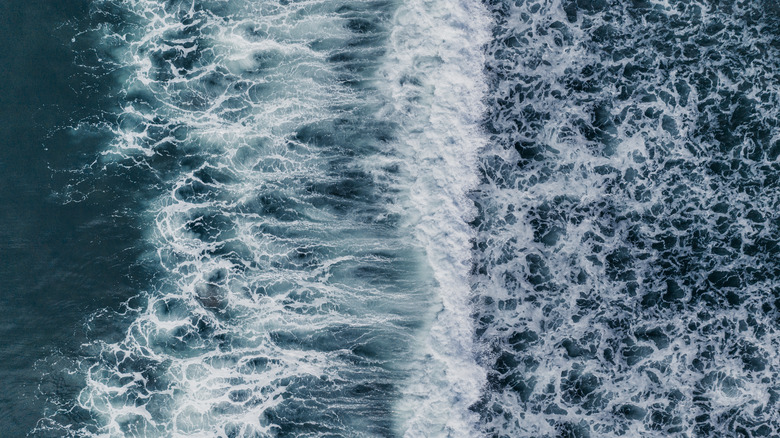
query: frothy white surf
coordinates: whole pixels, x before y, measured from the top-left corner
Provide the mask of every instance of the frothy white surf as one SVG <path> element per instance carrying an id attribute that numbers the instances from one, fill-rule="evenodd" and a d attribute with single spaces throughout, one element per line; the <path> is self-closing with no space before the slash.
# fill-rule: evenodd
<path id="1" fill-rule="evenodd" d="M 480 2 L 467 0 L 452 2 L 421 0 L 410 0 L 400 6 L 395 18 L 389 53 L 382 73 L 391 94 L 392 107 L 389 111 L 401 124 L 400 147 L 414 179 L 410 188 L 410 197 L 404 208 L 413 214 L 417 238 L 424 246 L 437 283 L 438 303 L 421 344 L 425 359 L 419 365 L 418 374 L 407 388 L 399 409 L 406 418 L 406 436 L 477 436 L 477 417 L 468 408 L 478 401 L 486 373 L 476 364 L 472 321 L 469 313 L 472 228 L 467 223 L 473 218 L 475 207 L 466 194 L 477 185 L 477 154 L 486 141 L 480 125 L 485 109 L 482 99 L 487 88 L 483 76 L 484 57 L 482 49 L 488 40 L 490 20 Z"/>
<path id="2" fill-rule="evenodd" d="M 777 241 L 764 235 L 778 188 L 764 183 L 777 171 L 767 165 L 780 150 L 771 146 L 778 128 L 764 123 L 777 112 L 777 91 L 757 78 L 778 70 L 768 56 L 752 47 L 770 47 L 774 37 L 764 25 L 760 2 L 641 1 L 496 1 L 488 2 L 497 23 L 488 52 L 491 73 L 490 147 L 482 154 L 483 183 L 473 196 L 480 207 L 475 290 L 481 295 L 475 306 L 480 341 L 491 348 L 481 360 L 489 370 L 489 387 L 479 408 L 486 435 L 520 437 L 729 436 L 772 436 L 777 429 L 777 397 L 771 384 L 778 369 L 775 307 L 767 303 L 778 277 L 751 273 L 775 270 L 774 256 L 755 247 L 757 240 Z"/>
<path id="3" fill-rule="evenodd" d="M 148 240 L 155 249 L 147 261 L 159 264 L 159 282 L 143 295 L 143 304 L 125 313 L 126 330 L 118 341 L 97 340 L 79 366 L 86 383 L 77 400 L 41 423 L 38 432 L 83 436 L 474 436 L 477 420 L 468 409 L 478 398 L 485 374 L 476 366 L 468 306 L 472 203 L 464 196 L 476 183 L 476 152 L 485 142 L 478 129 L 483 93 L 481 46 L 487 40 L 487 19 L 478 2 L 450 3 L 414 1 L 401 5 L 379 2 L 284 2 L 105 0 L 97 3 L 96 15 L 109 17 L 94 31 L 101 35 L 101 62 L 115 64 L 121 83 L 119 108 L 110 127 L 114 140 L 98 165 L 126 167 L 152 174 L 160 194 L 148 204 Z"/>

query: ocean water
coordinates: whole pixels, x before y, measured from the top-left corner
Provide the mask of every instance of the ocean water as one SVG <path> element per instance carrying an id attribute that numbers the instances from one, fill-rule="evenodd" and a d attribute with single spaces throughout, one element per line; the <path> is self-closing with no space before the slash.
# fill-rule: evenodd
<path id="1" fill-rule="evenodd" d="M 0 52 L 7 78 L 0 86 L 2 192 L 0 266 L 4 275 L 1 374 L 8 389 L 0 398 L 0 436 L 81 437 L 768 437 L 780 434 L 777 325 L 780 306 L 780 190 L 780 8 L 768 0 L 509 0 L 90 0 L 67 2 L 9 0 L 0 6 Z"/>
<path id="2" fill-rule="evenodd" d="M 575 1 L 555 2 L 486 2 L 494 18 L 493 39 L 487 48 L 490 90 L 486 127 L 491 138 L 480 157 L 482 182 L 471 196 L 481 211 L 476 221 L 473 277 L 477 343 L 485 349 L 478 362 L 488 371 L 488 386 L 476 408 L 488 436 L 583 437 L 632 436 L 728 437 L 776 436 L 780 434 L 778 410 L 778 322 L 780 207 L 780 142 L 778 70 L 780 14 L 774 1 Z"/>
<path id="3" fill-rule="evenodd" d="M 78 1 L 58 2 L 32 0 L 0 2 L 0 209 L 0 311 L 5 316 L 0 324 L 0 430 L 1 437 L 22 437 L 32 430 L 42 416 L 50 391 L 40 392 L 43 371 L 38 366 L 55 352 L 74 357 L 84 339 L 81 327 L 87 315 L 112 307 L 137 293 L 136 280 L 143 284 L 143 270 L 137 263 L 140 233 L 134 222 L 118 212 L 125 208 L 135 208 L 132 200 L 117 193 L 98 193 L 81 203 L 64 203 L 52 196 L 70 177 L 62 170 L 76 168 L 102 148 L 99 138 L 73 138 L 66 130 L 71 121 L 94 115 L 94 94 L 83 85 L 98 86 L 75 67 L 73 54 L 66 43 L 77 30 L 67 23 L 88 13 L 87 3 Z M 58 390 L 67 391 L 64 386 L 57 384 Z"/>

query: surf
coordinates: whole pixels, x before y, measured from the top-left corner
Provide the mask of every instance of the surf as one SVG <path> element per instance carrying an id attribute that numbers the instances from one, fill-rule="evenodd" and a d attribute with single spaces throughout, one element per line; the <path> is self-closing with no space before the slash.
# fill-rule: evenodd
<path id="1" fill-rule="evenodd" d="M 117 88 L 112 111 L 91 126 L 111 139 L 90 169 L 129 169 L 146 209 L 139 216 L 148 253 L 138 262 L 149 266 L 154 280 L 119 312 L 95 315 L 86 325 L 110 318 L 116 333 L 91 340 L 67 372 L 80 377 L 82 388 L 75 400 L 56 404 L 52 413 L 40 421 L 35 433 L 80 436 L 460 436 L 474 432 L 477 419 L 469 408 L 477 399 L 485 374 L 475 363 L 468 310 L 469 226 L 474 207 L 464 195 L 476 183 L 476 151 L 485 144 L 477 125 L 482 92 L 480 46 L 486 39 L 486 21 L 478 4 L 460 3 L 447 12 L 437 3 L 352 2 L 124 1 L 96 1 L 92 13 L 96 63 L 109 67 Z"/>

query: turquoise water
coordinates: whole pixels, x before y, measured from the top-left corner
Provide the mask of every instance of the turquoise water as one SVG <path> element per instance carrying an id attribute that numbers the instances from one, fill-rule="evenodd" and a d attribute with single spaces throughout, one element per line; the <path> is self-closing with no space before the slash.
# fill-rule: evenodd
<path id="1" fill-rule="evenodd" d="M 0 398 L 2 436 L 83 437 L 423 437 L 774 436 L 778 428 L 777 403 L 778 184 L 778 64 L 780 12 L 770 1 L 546 1 L 330 0 L 256 2 L 248 0 L 95 0 L 63 4 L 40 1 L 0 5 L 0 47 L 8 78 L 0 85 L 2 193 L 0 263 L 4 277 L 1 374 L 9 389 Z"/>

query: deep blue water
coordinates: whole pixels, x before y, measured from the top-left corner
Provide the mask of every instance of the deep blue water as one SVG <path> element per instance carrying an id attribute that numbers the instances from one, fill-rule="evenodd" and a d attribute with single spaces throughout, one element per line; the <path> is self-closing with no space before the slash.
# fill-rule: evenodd
<path id="1" fill-rule="evenodd" d="M 98 196 L 80 204 L 64 204 L 51 194 L 61 186 L 62 175 L 52 169 L 67 169 L 95 153 L 100 146 L 99 142 L 63 135 L 61 129 L 69 127 L 73 121 L 94 114 L 94 100 L 81 90 L 83 84 L 96 85 L 82 76 L 67 45 L 75 29 L 65 22 L 85 16 L 87 2 L 18 1 L 10 0 L 0 4 L 0 140 L 0 308 L 5 317 L 0 325 L 0 380 L 4 388 L 0 395 L 0 436 L 25 436 L 42 416 L 47 395 L 40 394 L 41 372 L 35 365 L 56 350 L 73 355 L 85 339 L 81 325 L 90 314 L 102 308 L 112 307 L 135 293 L 130 276 L 138 251 L 134 250 L 140 232 L 126 218 L 113 216 L 113 211 L 121 207 L 120 200 Z"/>
<path id="2" fill-rule="evenodd" d="M 0 437 L 656 437 L 780 436 L 778 329 L 780 302 L 780 9 L 771 1 L 697 0 L 363 0 L 290 1 L 210 0 L 91 0 L 62 2 L 5 0 L 0 6 L 0 310 L 5 317 L 0 325 Z"/>

